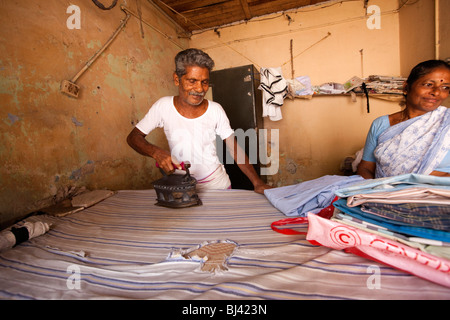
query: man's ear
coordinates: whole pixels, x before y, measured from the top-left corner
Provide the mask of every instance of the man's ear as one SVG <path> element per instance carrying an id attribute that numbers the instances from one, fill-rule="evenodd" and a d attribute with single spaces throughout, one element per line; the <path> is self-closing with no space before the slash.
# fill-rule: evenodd
<path id="1" fill-rule="evenodd" d="M 173 80 L 175 85 L 178 86 L 179 86 L 180 82 L 180 80 L 177 74 L 174 72 L 173 75 Z"/>

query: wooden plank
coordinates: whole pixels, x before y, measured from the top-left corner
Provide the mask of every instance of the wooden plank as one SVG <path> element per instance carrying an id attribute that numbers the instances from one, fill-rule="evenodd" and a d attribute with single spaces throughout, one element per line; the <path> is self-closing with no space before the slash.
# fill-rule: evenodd
<path id="1" fill-rule="evenodd" d="M 289 0 L 280 0 L 273 2 L 268 2 L 264 0 L 259 0 L 257 1 L 249 2 L 249 7 L 253 15 L 253 16 L 257 16 L 269 14 L 298 8 L 305 6 L 310 5 L 310 0 L 295 1 Z"/>
<path id="2" fill-rule="evenodd" d="M 166 14 L 172 19 L 178 23 L 185 31 L 192 31 L 192 27 L 190 23 L 184 19 L 180 19 L 180 16 L 167 5 L 163 2 L 159 0 L 150 0 L 157 6 Z"/>
<path id="3" fill-rule="evenodd" d="M 244 13 L 245 19 L 248 20 L 252 18 L 252 16 L 249 8 L 248 1 L 246 0 L 240 0 L 240 3 L 242 7 L 242 9 Z"/>
<path id="4" fill-rule="evenodd" d="M 193 12 L 197 12 L 203 10 L 215 10 L 216 7 L 228 2 L 235 2 L 232 0 L 198 0 L 194 1 L 191 0 L 187 1 L 166 1 L 166 4 L 181 14 Z"/>
<path id="5" fill-rule="evenodd" d="M 206 10 L 201 12 L 201 20 L 194 14 L 187 14 L 186 16 L 196 22 L 200 26 L 204 28 L 210 28 L 219 26 L 238 21 L 245 20 L 246 17 L 241 9 L 239 5 L 239 0 L 237 0 L 238 5 L 231 3 L 223 3 L 220 7 L 216 7 L 214 11 L 212 10 Z"/>
<path id="6" fill-rule="evenodd" d="M 164 11 L 169 17 L 178 22 L 178 24 L 188 32 L 222 26 L 236 22 L 243 21 L 256 17 L 298 8 L 327 1 L 328 0 L 150 0 Z"/>

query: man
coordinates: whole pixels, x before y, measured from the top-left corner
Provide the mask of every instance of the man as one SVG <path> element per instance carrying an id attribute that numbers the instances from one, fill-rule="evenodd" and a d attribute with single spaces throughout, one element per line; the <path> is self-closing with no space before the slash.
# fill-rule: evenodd
<path id="1" fill-rule="evenodd" d="M 270 187 L 262 181 L 249 161 L 243 150 L 239 147 L 224 110 L 219 104 L 204 98 L 209 86 L 209 76 L 214 64 L 213 60 L 203 51 L 196 49 L 187 49 L 177 54 L 175 58 L 175 71 L 173 77 L 175 85 L 178 86 L 178 95 L 173 97 L 164 97 L 160 99 L 153 105 L 145 116 L 130 133 L 127 138 L 128 144 L 140 154 L 154 158 L 158 164 L 165 172 L 170 173 L 177 169 L 182 169 L 181 162 L 187 162 L 191 164 L 190 172 L 198 181 L 197 188 L 202 189 L 227 189 L 231 188 L 231 183 L 223 165 L 219 161 L 216 151 L 216 135 L 220 136 L 226 143 L 228 149 L 241 170 L 253 184 L 255 192 L 263 194 L 264 190 Z M 156 127 L 163 127 L 169 143 L 171 153 L 148 142 L 145 138 Z M 236 160 L 245 159 L 243 163 Z"/>

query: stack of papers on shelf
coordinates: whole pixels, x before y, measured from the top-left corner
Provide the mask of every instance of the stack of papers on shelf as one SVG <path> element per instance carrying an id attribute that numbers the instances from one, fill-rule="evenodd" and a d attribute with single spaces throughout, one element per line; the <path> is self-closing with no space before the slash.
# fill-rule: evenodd
<path id="1" fill-rule="evenodd" d="M 406 78 L 386 76 L 375 75 L 371 75 L 367 78 L 353 77 L 344 83 L 344 89 L 348 92 L 353 91 L 357 93 L 363 92 L 363 89 L 361 87 L 363 83 L 365 83 L 369 93 L 376 94 L 403 94 L 403 86 Z"/>
<path id="2" fill-rule="evenodd" d="M 366 85 L 370 93 L 385 94 L 403 94 L 403 86 L 406 78 L 371 75 L 366 81 Z"/>
<path id="3" fill-rule="evenodd" d="M 371 75 L 366 78 L 361 78 L 357 76 L 352 77 L 344 83 L 329 82 L 318 85 L 312 85 L 309 76 L 302 76 L 291 80 L 287 80 L 288 86 L 288 98 L 302 97 L 306 97 L 310 98 L 314 95 L 318 94 L 323 95 L 330 94 L 355 93 L 365 93 L 362 87 L 364 83 L 369 94 L 403 95 L 403 86 L 407 78 L 377 75 Z"/>

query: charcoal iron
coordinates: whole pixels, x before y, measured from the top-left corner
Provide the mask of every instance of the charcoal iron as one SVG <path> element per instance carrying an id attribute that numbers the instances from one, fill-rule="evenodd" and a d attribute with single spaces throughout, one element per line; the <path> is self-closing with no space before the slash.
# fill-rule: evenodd
<path id="1" fill-rule="evenodd" d="M 184 163 L 183 169 L 186 171 L 186 174 L 178 174 L 176 173 L 168 175 L 160 168 L 160 170 L 163 175 L 161 179 L 155 181 L 153 185 L 157 195 L 157 201 L 156 205 L 172 208 L 181 208 L 199 205 L 203 205 L 196 192 L 196 188 L 197 180 L 189 174 L 190 163 Z"/>

